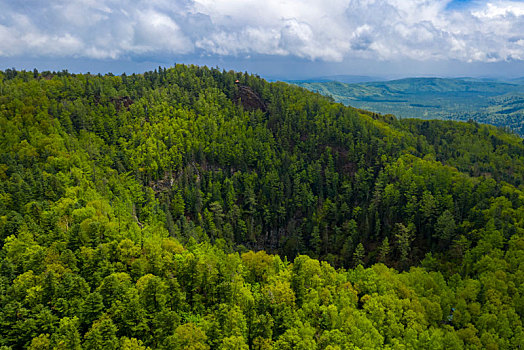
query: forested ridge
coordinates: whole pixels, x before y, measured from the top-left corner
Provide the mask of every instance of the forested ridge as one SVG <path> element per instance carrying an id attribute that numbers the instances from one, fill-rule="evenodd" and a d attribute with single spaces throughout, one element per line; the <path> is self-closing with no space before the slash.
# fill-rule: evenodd
<path id="1" fill-rule="evenodd" d="M 119 76 L 7 70 L 0 74 L 0 349 L 515 349 L 524 344 L 522 321 L 524 310 L 524 144 L 521 138 L 485 124 L 399 119 L 343 106 L 325 97 L 285 83 L 269 83 L 253 75 L 194 66 L 178 65 L 145 73 Z"/>

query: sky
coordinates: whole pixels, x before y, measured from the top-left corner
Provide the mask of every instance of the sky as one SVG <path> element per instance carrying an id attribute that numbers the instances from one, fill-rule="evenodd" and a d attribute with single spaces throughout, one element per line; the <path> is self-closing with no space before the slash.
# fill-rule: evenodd
<path id="1" fill-rule="evenodd" d="M 270 79 L 300 79 L 336 75 L 361 75 L 389 78 L 412 76 L 465 76 L 510 78 L 524 76 L 524 1 L 506 0 L 117 0 L 0 0 L 0 69 L 68 70 L 72 72 L 113 73 L 137 73 L 177 63 L 205 65 L 254 73 Z"/>

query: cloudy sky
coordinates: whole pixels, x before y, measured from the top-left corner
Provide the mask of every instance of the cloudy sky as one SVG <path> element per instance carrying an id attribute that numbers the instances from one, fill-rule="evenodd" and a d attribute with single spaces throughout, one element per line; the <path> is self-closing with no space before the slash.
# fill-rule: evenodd
<path id="1" fill-rule="evenodd" d="M 117 0 L 0 0 L 0 68 L 67 70 L 75 72 L 136 72 L 177 63 L 194 63 L 252 72 L 271 78 L 303 78 L 326 75 L 349 74 L 387 77 L 431 75 L 446 76 L 494 76 L 511 77 L 524 76 L 524 1 L 506 0 Z"/>

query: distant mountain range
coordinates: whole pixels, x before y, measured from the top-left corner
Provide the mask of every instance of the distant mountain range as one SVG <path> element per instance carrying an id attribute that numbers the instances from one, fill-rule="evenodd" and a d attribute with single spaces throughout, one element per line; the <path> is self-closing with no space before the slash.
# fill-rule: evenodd
<path id="1" fill-rule="evenodd" d="M 331 97 L 336 101 L 359 108 L 365 109 L 384 114 L 393 114 L 401 118 L 446 119 L 459 120 L 467 120 L 472 119 L 478 122 L 491 124 L 496 126 L 509 128 L 522 136 L 524 132 L 524 77 L 510 80 L 502 80 L 467 78 L 409 78 L 397 80 L 353 83 L 349 84 L 341 81 L 320 81 L 308 80 L 290 82 L 295 84 Z"/>
<path id="2" fill-rule="evenodd" d="M 297 84 L 306 83 L 321 83 L 332 82 L 334 81 L 348 84 L 363 83 L 381 81 L 388 80 L 383 77 L 372 76 L 356 75 L 335 75 L 333 76 L 324 76 L 318 77 L 302 80 L 301 79 L 295 80 L 286 80 L 286 82 Z"/>

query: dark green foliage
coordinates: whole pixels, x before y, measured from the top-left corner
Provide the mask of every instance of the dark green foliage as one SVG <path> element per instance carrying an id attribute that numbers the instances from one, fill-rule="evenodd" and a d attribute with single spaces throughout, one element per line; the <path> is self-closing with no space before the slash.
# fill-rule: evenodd
<path id="1" fill-rule="evenodd" d="M 43 349 L 64 348 L 105 349 L 203 349 L 470 348 L 515 348 L 522 343 L 524 231 L 524 146 L 521 139 L 494 128 L 465 123 L 398 120 L 342 106 L 319 95 L 282 83 L 268 83 L 255 76 L 192 66 L 180 65 L 138 75 L 104 76 L 9 71 L 0 74 L 0 347 Z M 242 94 L 250 94 L 251 102 L 242 101 Z"/>

